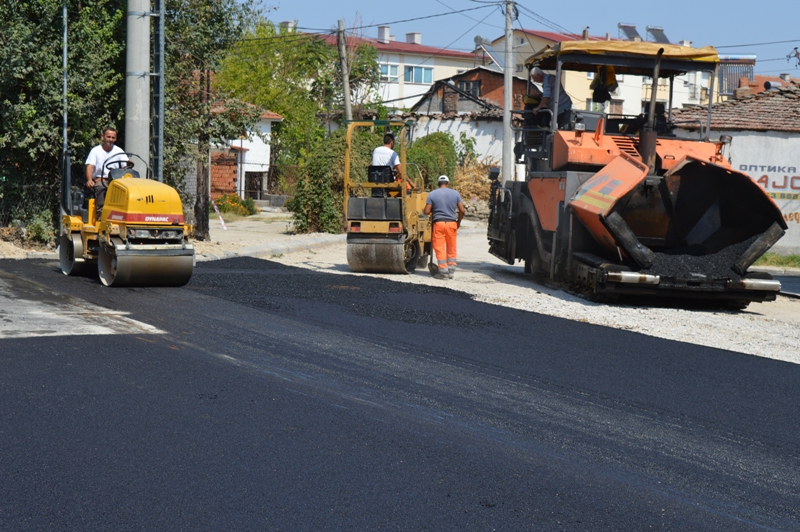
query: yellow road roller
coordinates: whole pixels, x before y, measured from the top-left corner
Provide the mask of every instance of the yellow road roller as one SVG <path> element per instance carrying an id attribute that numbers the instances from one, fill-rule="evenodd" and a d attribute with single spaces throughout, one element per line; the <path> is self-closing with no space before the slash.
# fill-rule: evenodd
<path id="1" fill-rule="evenodd" d="M 106 286 L 183 286 L 191 279 L 194 263 L 194 248 L 188 238 L 192 227 L 184 223 L 182 203 L 176 190 L 166 184 L 147 178 L 147 166 L 137 155 L 128 153 L 129 159 L 135 157 L 144 165 L 146 178 L 142 178 L 131 159 L 123 168 L 109 168 L 105 201 L 98 220 L 94 199 L 85 197 L 83 190 L 71 187 L 68 172 L 64 172 L 61 202 L 61 223 L 59 249 L 61 271 L 66 275 L 81 275 L 96 266 L 102 284 Z M 118 161 L 108 161 L 109 165 L 124 166 Z"/>
<path id="2" fill-rule="evenodd" d="M 350 269 L 355 272 L 384 273 L 413 273 L 418 265 L 424 265 L 431 251 L 431 223 L 423 211 L 428 194 L 424 189 L 424 180 L 418 169 L 416 179 L 410 178 L 406 161 L 405 147 L 411 124 L 403 121 L 352 121 L 347 127 L 344 173 L 344 208 L 346 219 L 347 243 L 347 259 Z M 358 128 L 398 128 L 400 166 L 398 171 L 388 166 L 370 166 L 366 168 L 351 168 L 352 133 Z"/>

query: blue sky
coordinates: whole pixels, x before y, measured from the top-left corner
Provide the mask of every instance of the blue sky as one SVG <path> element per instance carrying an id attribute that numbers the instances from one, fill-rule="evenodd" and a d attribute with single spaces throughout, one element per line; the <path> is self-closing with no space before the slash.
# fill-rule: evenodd
<path id="1" fill-rule="evenodd" d="M 604 36 L 607 32 L 615 39 L 619 34 L 617 23 L 634 24 L 644 38 L 647 26 L 661 27 L 671 42 L 688 39 L 695 46 L 715 45 L 721 55 L 757 55 L 756 74 L 775 75 L 786 72 L 800 79 L 800 71 L 795 60 L 787 61 L 785 57 L 800 45 L 800 31 L 797 21 L 797 0 L 770 0 L 739 2 L 719 2 L 704 0 L 674 0 L 663 2 L 648 0 L 613 0 L 606 2 L 579 0 L 546 2 L 519 1 L 519 19 L 514 21 L 515 28 L 550 31 L 567 31 L 579 34 L 585 26 L 590 26 L 590 34 Z M 323 31 L 335 29 L 340 18 L 348 28 L 358 24 L 362 36 L 377 37 L 377 24 L 389 23 L 391 32 L 399 40 L 404 40 L 407 32 L 422 32 L 422 44 L 465 51 L 471 51 L 476 34 L 491 40 L 503 34 L 504 16 L 498 7 L 502 2 L 493 3 L 487 0 L 406 0 L 382 2 L 358 0 L 262 0 L 262 6 L 269 9 L 268 18 L 273 21 L 296 20 L 300 28 L 306 31 Z M 472 11 L 442 16 L 433 15 L 468 9 Z"/>

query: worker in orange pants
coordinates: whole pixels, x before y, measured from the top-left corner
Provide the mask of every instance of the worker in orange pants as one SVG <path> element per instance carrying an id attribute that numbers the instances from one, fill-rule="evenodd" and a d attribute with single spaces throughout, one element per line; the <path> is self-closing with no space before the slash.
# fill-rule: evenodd
<path id="1" fill-rule="evenodd" d="M 437 259 L 438 267 L 438 272 L 435 276 L 440 279 L 453 278 L 457 265 L 457 232 L 466 210 L 459 192 L 449 187 L 449 178 L 443 174 L 437 180 L 439 188 L 429 194 L 423 213 L 427 215 L 432 215 L 433 223 L 432 246 Z"/>

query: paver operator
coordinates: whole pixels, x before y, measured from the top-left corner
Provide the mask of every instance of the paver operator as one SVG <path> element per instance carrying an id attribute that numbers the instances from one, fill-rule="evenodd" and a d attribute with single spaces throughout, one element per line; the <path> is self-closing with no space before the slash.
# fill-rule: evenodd
<path id="1" fill-rule="evenodd" d="M 457 265 L 457 233 L 465 212 L 464 204 L 459 192 L 449 187 L 449 177 L 442 175 L 437 179 L 439 188 L 429 193 L 423 213 L 427 215 L 432 215 L 433 223 L 432 246 L 436 256 L 438 267 L 438 273 L 434 276 L 439 279 L 453 278 Z"/>
<path id="2" fill-rule="evenodd" d="M 105 164 L 110 160 L 110 166 L 118 162 L 120 166 L 129 161 L 123 149 L 115 145 L 117 134 L 115 128 L 107 127 L 103 131 L 101 144 L 91 150 L 85 162 L 86 172 L 86 187 L 93 192 L 96 204 L 97 219 L 99 222 L 108 185 L 108 179 L 109 167 Z"/>

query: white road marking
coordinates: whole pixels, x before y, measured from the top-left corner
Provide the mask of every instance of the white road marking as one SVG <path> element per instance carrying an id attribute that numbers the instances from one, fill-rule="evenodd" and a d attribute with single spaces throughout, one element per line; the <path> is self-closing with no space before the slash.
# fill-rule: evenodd
<path id="1" fill-rule="evenodd" d="M 127 317 L 127 314 L 107 309 L 76 298 L 44 291 L 43 287 L 17 279 L 12 279 L 0 277 L 0 339 L 34 337 L 80 335 L 141 334 L 164 334 L 160 329 Z"/>

